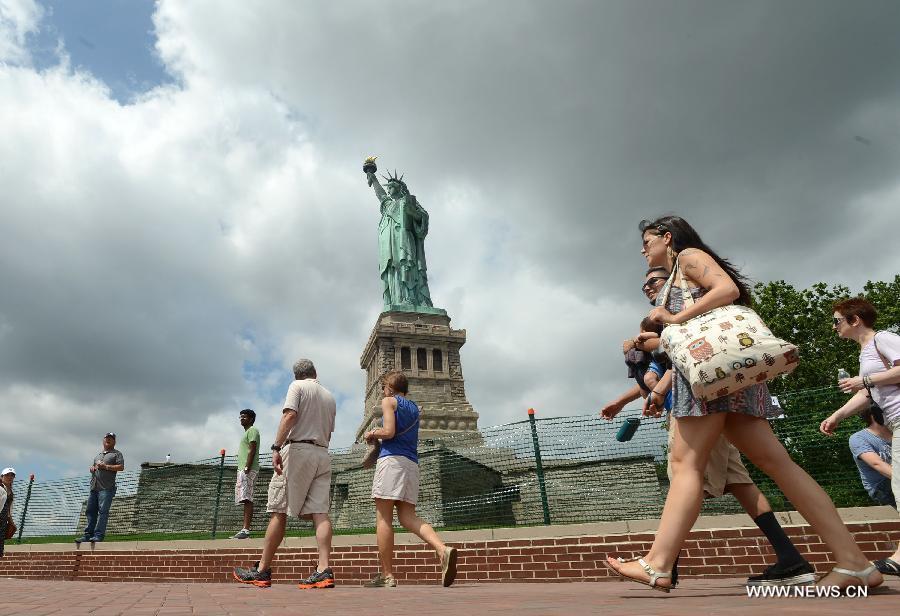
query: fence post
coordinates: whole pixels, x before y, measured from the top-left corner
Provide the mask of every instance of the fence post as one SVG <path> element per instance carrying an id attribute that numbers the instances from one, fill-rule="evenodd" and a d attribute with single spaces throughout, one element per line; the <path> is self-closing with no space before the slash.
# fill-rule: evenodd
<path id="1" fill-rule="evenodd" d="M 215 539 L 217 530 L 217 521 L 220 503 L 221 492 L 224 468 L 225 455 L 226 451 L 224 448 L 220 450 L 220 466 L 214 514 L 212 529 L 212 538 Z"/>
<path id="2" fill-rule="evenodd" d="M 544 474 L 541 457 L 538 435 L 536 425 L 534 408 L 529 408 L 528 413 L 532 436 L 536 467 L 536 472 L 538 480 L 541 497 L 544 523 L 546 525 L 551 525 L 551 520 L 549 506 L 546 490 Z"/>
<path id="3" fill-rule="evenodd" d="M 33 472 L 30 476 L 29 483 L 26 495 L 25 502 L 20 520 L 19 528 L 18 529 L 17 544 L 21 544 L 21 542 L 28 506 L 30 499 L 35 476 L 34 476 Z"/>

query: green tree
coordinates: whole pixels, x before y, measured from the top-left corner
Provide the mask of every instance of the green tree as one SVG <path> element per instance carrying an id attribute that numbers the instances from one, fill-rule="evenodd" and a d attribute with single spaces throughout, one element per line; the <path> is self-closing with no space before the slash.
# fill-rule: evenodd
<path id="1" fill-rule="evenodd" d="M 795 343 L 800 351 L 800 364 L 791 374 L 770 382 L 771 393 L 778 396 L 787 418 L 772 421 L 773 429 L 794 460 L 820 483 L 838 506 L 863 506 L 871 504 L 859 481 L 854 461 L 847 445 L 848 436 L 863 427 L 858 420 L 849 420 L 843 423 L 834 437 L 827 437 L 817 432 L 820 422 L 849 399 L 836 388 L 837 370 L 843 367 L 852 374 L 858 373 L 859 349 L 855 342 L 839 339 L 832 329 L 833 302 L 852 296 L 850 290 L 842 285 L 831 286 L 820 282 L 807 289 L 798 290 L 784 281 L 756 285 L 753 291 L 754 307 L 775 335 Z M 872 302 L 878 310 L 877 329 L 900 330 L 900 274 L 891 281 L 867 282 L 861 295 Z M 757 469 L 748 464 L 752 476 L 777 509 L 791 508 L 774 484 Z"/>
<path id="2" fill-rule="evenodd" d="M 825 283 L 818 283 L 807 289 L 798 290 L 783 280 L 756 285 L 753 291 L 754 308 L 763 319 L 775 335 L 792 342 L 799 347 L 801 362 L 791 375 L 774 381 L 769 385 L 774 394 L 779 394 L 835 384 L 837 369 L 844 368 L 854 375 L 858 372 L 859 347 L 853 342 L 837 338 L 832 328 L 833 302 L 852 296 L 850 290 L 843 285 L 829 286 Z M 873 303 L 879 312 L 876 329 L 900 330 L 900 274 L 891 281 L 866 282 L 861 295 Z"/>

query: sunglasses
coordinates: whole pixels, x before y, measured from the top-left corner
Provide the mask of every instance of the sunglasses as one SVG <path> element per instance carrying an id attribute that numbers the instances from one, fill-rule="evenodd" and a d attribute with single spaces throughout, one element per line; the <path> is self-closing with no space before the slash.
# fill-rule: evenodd
<path id="1" fill-rule="evenodd" d="M 658 276 L 649 278 L 642 286 L 642 292 L 646 293 L 653 290 L 657 282 L 669 280 L 667 277 L 660 277 Z"/>
<path id="2" fill-rule="evenodd" d="M 641 233 L 645 232 L 648 230 L 655 230 L 657 233 L 657 235 L 661 235 L 669 231 L 668 230 L 665 225 L 659 224 L 655 224 L 648 220 L 645 219 L 639 222 L 638 228 Z"/>
<path id="3" fill-rule="evenodd" d="M 833 318 L 832 320 L 833 326 L 837 326 L 841 323 L 845 321 L 846 321 L 846 317 L 842 317 L 840 318 Z"/>

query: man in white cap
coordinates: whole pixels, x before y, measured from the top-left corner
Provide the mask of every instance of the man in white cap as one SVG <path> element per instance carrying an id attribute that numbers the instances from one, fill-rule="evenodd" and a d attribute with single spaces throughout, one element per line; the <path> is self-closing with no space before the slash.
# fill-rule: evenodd
<path id="1" fill-rule="evenodd" d="M 16 474 L 15 468 L 8 467 L 3 469 L 0 475 L 0 557 L 4 555 L 5 542 L 8 532 L 11 528 L 13 533 L 17 530 L 12 517 L 12 507 L 13 499 L 12 484 Z"/>
<path id="2" fill-rule="evenodd" d="M 90 470 L 91 474 L 90 491 L 85 512 L 87 523 L 83 536 L 76 540 L 77 545 L 85 541 L 95 542 L 104 541 L 109 512 L 116 489 L 116 474 L 124 470 L 124 458 L 121 452 L 115 449 L 116 439 L 115 433 L 109 432 L 103 438 L 103 450 L 95 456 Z"/>

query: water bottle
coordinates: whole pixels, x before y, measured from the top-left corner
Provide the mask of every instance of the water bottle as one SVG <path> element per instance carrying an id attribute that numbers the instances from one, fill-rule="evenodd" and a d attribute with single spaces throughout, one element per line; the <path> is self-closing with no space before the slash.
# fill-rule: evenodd
<path id="1" fill-rule="evenodd" d="M 844 379 L 848 379 L 852 377 L 851 376 L 845 369 L 841 368 L 839 368 L 837 372 L 838 383 L 839 382 Z"/>
<path id="2" fill-rule="evenodd" d="M 620 427 L 615 437 L 618 442 L 626 442 L 632 439 L 640 424 L 641 420 L 640 418 L 627 418 Z"/>

